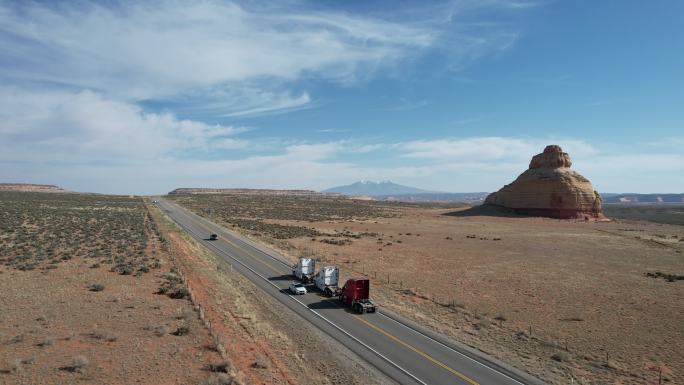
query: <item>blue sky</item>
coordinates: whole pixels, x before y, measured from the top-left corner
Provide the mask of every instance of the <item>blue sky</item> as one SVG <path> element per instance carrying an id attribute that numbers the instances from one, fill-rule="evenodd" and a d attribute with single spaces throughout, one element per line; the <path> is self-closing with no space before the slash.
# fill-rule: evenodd
<path id="1" fill-rule="evenodd" d="M 0 1 L 0 181 L 51 183 L 76 191 L 153 194 L 181 187 L 325 188 L 361 180 L 386 180 L 441 191 L 494 191 L 514 179 L 546 144 L 559 144 L 571 155 L 575 168 L 603 192 L 684 192 L 684 4 L 680 1 L 548 1 L 469 0 L 463 1 L 398 1 L 352 2 L 288 1 L 272 4 L 257 1 L 73 2 Z"/>

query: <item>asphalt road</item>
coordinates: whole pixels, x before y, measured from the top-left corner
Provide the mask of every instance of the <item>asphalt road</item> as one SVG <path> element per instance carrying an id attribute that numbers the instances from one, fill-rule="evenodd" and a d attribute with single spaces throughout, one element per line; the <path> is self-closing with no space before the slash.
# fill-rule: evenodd
<path id="1" fill-rule="evenodd" d="M 308 294 L 297 296 L 290 295 L 287 288 L 292 279 L 291 268 L 278 253 L 244 238 L 233 232 L 217 225 L 167 200 L 156 198 L 159 205 L 168 216 L 195 238 L 230 264 L 233 269 L 243 274 L 265 292 L 277 299 L 304 319 L 328 334 L 400 384 L 429 384 L 502 385 L 541 384 L 541 382 L 515 369 L 422 328 L 389 312 L 381 311 L 377 313 L 358 315 L 341 306 L 337 300 L 324 297 L 311 286 Z M 220 235 L 218 240 L 209 241 L 208 236 L 213 233 Z"/>

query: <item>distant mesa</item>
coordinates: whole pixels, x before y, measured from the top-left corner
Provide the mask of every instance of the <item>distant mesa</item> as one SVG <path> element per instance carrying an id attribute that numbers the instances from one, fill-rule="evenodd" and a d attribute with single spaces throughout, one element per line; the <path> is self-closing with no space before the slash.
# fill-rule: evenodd
<path id="1" fill-rule="evenodd" d="M 20 183 L 0 183 L 0 191 L 13 191 L 30 192 L 34 192 L 57 193 L 66 192 L 65 190 L 57 186 L 53 185 L 36 184 Z"/>
<path id="2" fill-rule="evenodd" d="M 326 194 L 310 190 L 293 190 L 271 189 L 259 189 L 237 188 L 177 188 L 170 192 L 169 195 L 198 194 L 234 194 L 257 195 L 294 195 L 307 196 L 312 195 L 323 196 L 340 196 L 340 194 Z"/>
<path id="3" fill-rule="evenodd" d="M 590 181 L 570 168 L 572 163 L 568 154 L 562 151 L 561 147 L 557 145 L 549 145 L 544 149 L 543 153 L 535 155 L 530 162 L 529 169 L 524 172 L 514 181 L 486 197 L 484 206 L 497 206 L 512 210 L 517 214 L 566 219 L 606 220 L 602 210 L 601 196 L 594 190 Z"/>

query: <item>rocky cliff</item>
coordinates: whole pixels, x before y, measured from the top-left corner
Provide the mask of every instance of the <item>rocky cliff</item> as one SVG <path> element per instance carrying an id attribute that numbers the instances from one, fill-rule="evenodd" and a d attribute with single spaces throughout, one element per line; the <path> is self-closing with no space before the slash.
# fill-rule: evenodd
<path id="1" fill-rule="evenodd" d="M 53 193 L 58 192 L 66 192 L 61 188 L 54 185 L 33 184 L 19 183 L 0 183 L 0 191 L 13 191 L 36 192 L 49 192 Z"/>
<path id="2" fill-rule="evenodd" d="M 580 219 L 605 219 L 601 211 L 601 197 L 593 188 L 591 182 L 570 168 L 572 163 L 568 154 L 562 151 L 561 147 L 556 145 L 549 145 L 544 149 L 543 153 L 535 155 L 530 162 L 529 169 L 524 172 L 514 181 L 487 197 L 484 204 L 505 207 L 521 214 L 542 216 L 567 219 L 573 218 Z"/>

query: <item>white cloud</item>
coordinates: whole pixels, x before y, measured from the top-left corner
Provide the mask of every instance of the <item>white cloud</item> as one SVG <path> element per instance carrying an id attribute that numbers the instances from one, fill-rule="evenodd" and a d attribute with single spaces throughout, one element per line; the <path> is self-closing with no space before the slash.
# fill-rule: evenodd
<path id="1" fill-rule="evenodd" d="M 212 125 L 194 121 L 178 119 L 170 113 L 149 113 L 130 103 L 110 100 L 95 92 L 32 91 L 3 87 L 0 91 L 0 160 L 28 162 L 35 161 L 72 162 L 116 162 L 127 163 L 153 160 L 162 156 L 178 156 L 187 151 L 201 151 L 205 154 L 214 150 L 244 148 L 249 142 L 232 137 L 247 130 L 249 128 Z"/>
<path id="2" fill-rule="evenodd" d="M 577 155 L 588 155 L 595 154 L 596 150 L 587 142 L 570 139 L 526 139 L 506 137 L 470 137 L 459 139 L 445 139 L 403 142 L 396 146 L 402 151 L 402 155 L 409 158 L 428 159 L 446 162 L 455 161 L 481 161 L 490 162 L 513 161 L 529 161 L 532 155 L 541 152 L 547 144 L 559 144 L 567 152 Z"/>

